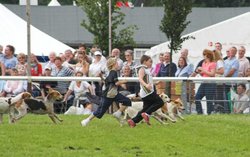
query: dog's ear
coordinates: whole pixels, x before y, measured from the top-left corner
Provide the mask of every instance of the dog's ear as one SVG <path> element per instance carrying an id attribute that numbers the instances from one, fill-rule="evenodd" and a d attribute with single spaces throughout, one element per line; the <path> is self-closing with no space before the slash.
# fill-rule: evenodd
<path id="1" fill-rule="evenodd" d="M 51 99 L 53 96 L 53 92 L 49 92 L 47 96 L 47 100 L 51 100 Z"/>
<path id="2" fill-rule="evenodd" d="M 48 93 L 52 93 L 53 89 L 54 88 L 49 88 L 49 89 Z"/>

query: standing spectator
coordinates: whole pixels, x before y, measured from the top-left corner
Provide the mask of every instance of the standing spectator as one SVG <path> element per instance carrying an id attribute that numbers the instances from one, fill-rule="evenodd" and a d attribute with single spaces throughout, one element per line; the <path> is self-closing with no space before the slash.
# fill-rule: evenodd
<path id="1" fill-rule="evenodd" d="M 67 50 L 64 52 L 65 58 L 66 59 L 63 63 L 63 67 L 64 66 L 71 68 L 72 68 L 72 65 L 75 65 L 77 62 L 75 58 L 74 59 L 74 55 L 72 51 L 71 50 Z"/>
<path id="2" fill-rule="evenodd" d="M 74 72 L 73 70 L 67 67 L 62 65 L 62 61 L 60 57 L 56 57 L 55 60 L 55 68 L 52 69 L 52 71 L 51 75 L 54 77 L 62 77 L 73 76 Z M 58 81 L 57 84 L 58 85 L 54 88 L 62 94 L 64 95 L 67 91 L 68 85 L 69 87 L 69 82 L 67 81 Z"/>
<path id="3" fill-rule="evenodd" d="M 178 77 L 188 77 L 189 75 L 189 66 L 188 66 L 185 58 L 184 57 L 180 57 L 178 63 L 177 72 L 176 70 L 175 76 Z"/>
<path id="4" fill-rule="evenodd" d="M 80 44 L 78 47 L 78 51 L 76 52 L 79 52 L 84 51 L 86 59 L 86 60 L 90 65 L 92 62 L 92 57 L 86 54 L 87 50 L 87 46 L 84 44 Z"/>
<path id="5" fill-rule="evenodd" d="M 220 42 L 216 42 L 215 45 L 215 50 L 218 51 L 221 56 L 222 56 L 222 44 Z"/>
<path id="6" fill-rule="evenodd" d="M 4 64 L 5 68 L 5 75 L 8 76 L 11 74 L 12 70 L 13 67 L 14 69 L 17 63 L 18 63 L 17 59 L 14 55 L 15 49 L 12 45 L 7 45 L 5 49 L 5 52 L 3 57 L 2 57 L 0 62 Z"/>
<path id="7" fill-rule="evenodd" d="M 159 62 L 155 65 L 155 69 L 154 67 L 152 74 L 154 75 L 152 76 L 157 76 L 159 72 L 161 64 L 164 62 L 164 53 L 160 53 L 159 56 Z"/>
<path id="8" fill-rule="evenodd" d="M 188 69 L 187 74 L 188 72 L 189 77 L 193 72 L 194 70 L 194 66 L 193 63 L 190 62 L 188 58 L 188 53 L 189 53 L 188 49 L 182 49 L 181 52 L 181 57 L 184 57 L 187 63 Z"/>
<path id="9" fill-rule="evenodd" d="M 49 60 L 46 64 L 44 69 L 47 68 L 51 68 L 51 69 L 55 67 L 55 63 L 53 62 L 55 62 L 56 54 L 53 50 L 52 52 L 50 52 L 48 57 L 49 59 Z"/>
<path id="10" fill-rule="evenodd" d="M 3 55 L 3 47 L 4 46 L 0 45 L 0 59 Z"/>
<path id="11" fill-rule="evenodd" d="M 224 84 L 218 83 L 216 85 L 215 100 L 220 100 L 216 102 L 215 103 L 214 108 L 215 112 L 223 112 L 223 109 L 225 105 L 224 103 L 226 102 L 221 102 L 226 99 L 225 92 L 224 93 L 225 89 L 225 88 Z M 215 77 L 223 77 L 224 75 L 224 62 L 223 60 L 220 52 L 216 50 L 214 50 L 214 60 L 216 63 Z"/>
<path id="12" fill-rule="evenodd" d="M 201 83 L 195 96 L 195 100 L 196 108 L 198 114 L 203 114 L 201 103 L 202 98 L 205 96 L 207 101 L 207 114 L 211 114 L 211 113 L 213 110 L 213 106 L 212 101 L 214 97 L 215 83 Z M 199 68 L 197 69 L 199 73 L 202 77 L 213 77 L 215 76 L 216 64 L 214 61 L 214 55 L 212 51 L 205 49 L 203 52 L 204 60 L 201 67 L 197 67 Z"/>
<path id="13" fill-rule="evenodd" d="M 168 52 L 167 51 L 164 55 L 164 61 L 161 65 L 159 72 L 157 76 L 160 77 L 174 77 L 176 72 L 177 68 L 175 63 L 170 63 L 170 53 Z"/>
<path id="14" fill-rule="evenodd" d="M 114 48 L 111 52 L 111 56 L 116 58 L 118 63 L 118 76 L 120 76 L 120 70 L 121 70 L 123 66 L 123 62 L 120 58 L 120 50 L 118 48 Z"/>
<path id="15" fill-rule="evenodd" d="M 131 102 L 130 99 L 117 92 L 117 87 L 122 84 L 126 82 L 122 81 L 118 81 L 118 77 L 117 72 L 118 67 L 117 60 L 114 58 L 109 58 L 107 62 L 107 67 L 110 72 L 109 73 L 105 80 L 105 87 L 106 87 L 103 93 L 103 103 L 99 106 L 97 110 L 87 118 L 81 121 L 81 125 L 84 126 L 85 126 L 92 120 L 96 117 L 100 119 L 101 118 L 102 118 L 104 114 L 108 109 L 111 104 L 115 101 L 120 103 L 122 104 L 118 111 L 117 110 L 114 114 L 113 112 L 113 116 L 119 120 L 120 120 L 122 112 L 126 109 L 127 106 L 131 106 Z M 109 92 L 113 89 L 114 92 Z M 114 94 L 109 94 L 109 93 L 113 93 Z"/>
<path id="16" fill-rule="evenodd" d="M 224 65 L 225 65 L 224 68 L 224 77 L 236 77 L 238 76 L 239 68 L 239 62 L 237 58 L 236 59 L 237 48 L 233 46 L 233 47 L 230 48 L 228 54 L 228 58 L 225 60 Z M 225 103 L 224 109 L 224 113 L 229 113 L 231 112 L 230 103 L 229 103 L 231 95 L 230 97 L 230 90 L 232 86 L 231 84 L 226 84 L 225 87 L 225 91 L 227 103 Z"/>
<path id="17" fill-rule="evenodd" d="M 18 62 L 15 68 L 17 69 L 20 76 L 26 76 L 27 74 L 27 70 L 26 55 L 23 53 L 19 53 L 17 56 Z"/>
<path id="18" fill-rule="evenodd" d="M 133 51 L 129 49 L 125 51 L 125 60 L 127 61 L 123 62 L 123 68 L 126 64 L 127 65 L 130 67 L 132 75 L 132 77 L 136 76 L 136 72 L 135 69 L 137 66 L 136 62 L 133 60 Z"/>
<path id="19" fill-rule="evenodd" d="M 133 119 L 129 119 L 128 122 L 129 126 L 131 127 L 135 127 L 137 122 L 138 124 L 143 118 L 147 124 L 150 125 L 149 119 L 149 115 L 158 109 L 163 106 L 164 102 L 162 100 L 156 93 L 154 90 L 153 78 L 151 74 L 149 69 L 151 68 L 152 64 L 152 60 L 149 56 L 143 55 L 141 58 L 141 64 L 142 64 L 139 69 L 138 76 L 139 74 L 139 80 L 141 89 L 140 90 L 140 97 L 142 98 L 143 104 L 143 109 L 140 111 L 138 113 Z"/>
<path id="20" fill-rule="evenodd" d="M 245 56 L 245 54 L 246 50 L 244 46 L 240 46 L 239 50 L 238 51 L 239 68 L 239 72 L 238 77 L 246 77 L 246 72 L 249 67 L 249 61 Z"/>
<path id="21" fill-rule="evenodd" d="M 77 59 L 78 61 L 76 65 L 74 67 L 74 71 L 75 73 L 79 71 L 83 73 L 83 76 L 88 76 L 89 70 L 89 64 L 86 59 L 87 59 L 86 56 L 85 51 L 78 51 L 77 55 Z"/>
<path id="22" fill-rule="evenodd" d="M 157 76 L 158 77 L 174 77 L 177 70 L 177 67 L 175 63 L 170 63 L 170 53 L 168 52 L 167 51 L 164 55 L 164 62 L 161 64 L 159 72 Z M 161 81 L 156 85 L 161 87 L 161 86 L 165 88 L 164 91 L 166 94 L 170 96 L 171 96 L 171 82 L 163 82 Z M 159 93 L 163 92 L 163 91 L 159 92 L 159 88 L 156 90 L 158 90 L 157 92 Z"/>
<path id="23" fill-rule="evenodd" d="M 244 84 L 239 84 L 237 87 L 237 93 L 236 100 L 233 101 L 235 101 L 234 104 L 233 112 L 236 113 L 243 113 L 244 110 L 248 108 L 249 108 L 249 98 L 247 94 L 246 93 L 246 85 Z"/>
<path id="24" fill-rule="evenodd" d="M 94 63 L 93 61 L 89 68 L 89 76 L 92 77 L 98 77 L 103 73 L 105 72 L 106 64 L 105 65 L 103 61 L 101 61 L 101 59 L 102 55 L 100 51 L 96 51 L 95 54 L 95 58 Z M 98 82 L 93 82 L 94 87 L 95 91 L 95 93 L 97 96 L 101 96 L 101 84 Z"/>

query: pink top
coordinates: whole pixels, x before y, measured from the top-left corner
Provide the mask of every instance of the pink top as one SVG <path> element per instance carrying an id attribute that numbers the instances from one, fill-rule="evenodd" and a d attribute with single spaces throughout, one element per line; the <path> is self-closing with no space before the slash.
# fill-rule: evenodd
<path id="1" fill-rule="evenodd" d="M 162 63 L 157 63 L 155 66 L 153 73 L 153 76 L 157 76 L 158 74 Z"/>
<path id="2" fill-rule="evenodd" d="M 203 62 L 202 67 L 204 69 L 207 71 L 211 72 L 211 71 L 216 69 L 216 63 L 214 62 L 207 63 Z M 208 74 L 201 73 L 201 76 L 204 77 L 212 77 L 208 75 L 206 75 Z"/>

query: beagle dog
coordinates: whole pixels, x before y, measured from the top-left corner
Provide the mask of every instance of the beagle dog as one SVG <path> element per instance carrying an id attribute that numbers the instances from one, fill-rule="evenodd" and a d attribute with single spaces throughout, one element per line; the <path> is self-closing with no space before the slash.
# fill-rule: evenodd
<path id="1" fill-rule="evenodd" d="M 48 115 L 52 121 L 56 124 L 57 123 L 56 119 L 57 120 L 60 122 L 64 121 L 58 117 L 54 112 L 54 105 L 53 105 L 55 101 L 59 101 L 63 100 L 63 96 L 57 91 L 52 89 L 49 89 L 48 95 L 45 98 L 45 100 L 36 99 L 32 98 L 28 99 L 24 99 L 22 102 L 16 103 L 15 107 L 18 112 L 18 114 L 15 118 L 16 121 L 22 118 L 26 115 L 28 111 L 32 113 L 39 114 L 48 114 Z"/>
<path id="2" fill-rule="evenodd" d="M 27 92 L 23 92 L 19 94 L 14 97 L 0 97 L 0 125 L 3 121 L 3 114 L 5 113 L 9 113 L 9 123 L 14 123 L 15 109 L 15 104 L 31 97 L 31 94 Z"/>
<path id="3" fill-rule="evenodd" d="M 167 109 L 167 105 L 170 101 L 170 98 L 164 93 L 162 93 L 158 96 L 160 96 L 164 103 L 164 105 L 159 109 L 153 113 L 152 114 L 151 116 L 161 123 L 164 124 L 166 124 L 161 120 L 163 119 L 167 119 L 171 121 L 171 122 L 175 122 L 176 121 L 167 114 L 166 115 Z M 143 106 L 143 102 L 141 101 L 132 101 L 132 105 L 125 110 L 124 114 L 124 118 L 126 121 L 126 119 L 135 117 L 140 110 L 142 110 Z M 134 100 L 133 98 L 130 99 Z"/>
<path id="4" fill-rule="evenodd" d="M 162 108 L 162 112 L 170 117 L 171 121 L 174 122 L 176 122 L 178 117 L 179 118 L 182 120 L 184 120 L 184 118 L 181 114 L 183 110 L 185 110 L 183 103 L 179 97 L 178 99 L 169 101 L 170 102 L 166 102 L 165 104 Z M 165 118 L 165 119 L 169 119 L 169 118 Z"/>

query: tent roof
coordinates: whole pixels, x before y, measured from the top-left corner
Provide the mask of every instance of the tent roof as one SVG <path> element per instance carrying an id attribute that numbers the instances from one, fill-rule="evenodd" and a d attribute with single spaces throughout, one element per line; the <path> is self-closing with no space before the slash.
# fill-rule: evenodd
<path id="1" fill-rule="evenodd" d="M 76 46 L 80 43 L 92 44 L 93 40 L 92 34 L 90 33 L 80 25 L 82 20 L 87 18 L 86 14 L 82 10 L 80 7 L 72 6 L 49 7 L 45 6 L 31 6 L 31 21 L 33 25 L 45 32 L 65 43 Z M 167 41 L 165 34 L 160 31 L 159 28 L 163 15 L 164 11 L 162 7 L 134 7 L 133 9 L 123 8 L 122 11 L 126 14 L 125 21 L 125 26 L 128 25 L 134 24 L 138 26 L 139 30 L 136 31 L 134 38 L 139 48 L 140 47 L 150 47 Z M 235 8 L 193 8 L 191 13 L 188 16 L 188 18 L 191 22 L 186 29 L 183 34 L 187 34 L 217 23 L 242 14 L 250 11 L 249 7 Z M 24 19 L 26 18 L 25 11 L 25 6 L 11 5 L 6 5 L 8 8 Z"/>
<path id="2" fill-rule="evenodd" d="M 221 42 L 223 47 L 222 52 L 225 57 L 226 53 L 226 50 L 233 46 L 240 47 L 238 46 L 243 46 L 247 49 L 246 55 L 250 57 L 250 31 L 249 27 L 250 23 L 250 12 L 248 12 L 243 14 L 213 25 L 197 31 L 191 33 L 186 35 L 195 37 L 195 39 L 186 40 L 182 45 L 183 48 L 185 48 L 189 49 L 189 58 L 192 63 L 196 63 L 203 58 L 202 53 L 203 50 L 207 48 L 208 49 L 214 49 L 214 44 L 217 42 Z M 146 54 L 150 55 L 154 58 L 155 62 L 158 58 L 159 53 L 169 51 L 169 50 L 168 46 L 169 42 L 165 42 L 163 43 L 153 47 L 148 51 L 147 50 Z M 173 54 L 173 60 L 176 64 L 179 58 L 180 54 L 176 53 L 177 54 Z"/>
<path id="3" fill-rule="evenodd" d="M 0 40 L 0 44 L 4 46 L 8 45 L 12 45 L 16 48 L 16 53 L 20 53 L 21 52 L 26 53 L 27 51 L 27 25 L 26 21 L 25 21 L 16 15 L 7 8 L 1 4 L 0 5 L 0 33 L 1 35 Z M 63 52 L 67 49 L 69 49 L 73 50 L 72 48 L 55 39 L 47 34 L 32 26 L 31 27 L 31 52 L 36 54 L 37 55 L 48 55 L 49 52 L 54 51 L 58 53 Z"/>

